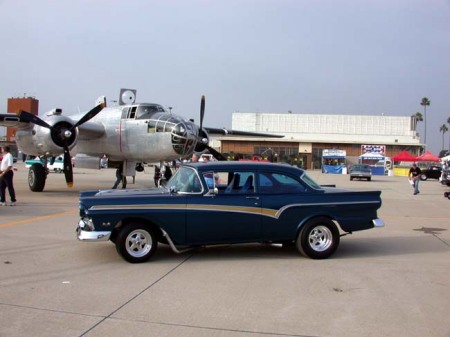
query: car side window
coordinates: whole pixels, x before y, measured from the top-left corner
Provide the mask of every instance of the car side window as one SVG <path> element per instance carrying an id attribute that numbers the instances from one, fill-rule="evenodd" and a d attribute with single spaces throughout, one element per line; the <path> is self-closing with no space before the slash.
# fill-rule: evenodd
<path id="1" fill-rule="evenodd" d="M 282 174 L 276 173 L 268 173 L 260 173 L 259 178 L 259 190 L 261 194 L 269 194 L 292 193 L 299 193 L 307 191 L 307 188 L 298 180 L 293 177 Z"/>
<path id="2" fill-rule="evenodd" d="M 230 172 L 229 175 L 228 184 L 224 192 L 227 194 L 246 194 L 255 192 L 255 176 L 253 172 Z"/>

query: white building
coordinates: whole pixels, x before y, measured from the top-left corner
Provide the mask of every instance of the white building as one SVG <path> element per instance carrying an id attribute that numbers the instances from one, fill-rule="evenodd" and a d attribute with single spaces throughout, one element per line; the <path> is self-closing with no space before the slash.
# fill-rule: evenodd
<path id="1" fill-rule="evenodd" d="M 376 116 L 352 115 L 330 115 L 308 114 L 276 113 L 266 113 L 236 112 L 232 115 L 232 129 L 259 132 L 265 132 L 285 135 L 285 140 L 295 140 L 304 143 L 368 144 L 399 145 L 409 147 L 421 147 L 420 139 L 416 131 L 416 121 L 414 117 L 380 115 Z"/>

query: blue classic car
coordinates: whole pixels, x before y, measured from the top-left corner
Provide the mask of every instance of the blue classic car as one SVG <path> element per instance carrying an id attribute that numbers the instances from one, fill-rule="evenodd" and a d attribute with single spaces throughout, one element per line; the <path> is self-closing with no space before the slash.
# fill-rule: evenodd
<path id="1" fill-rule="evenodd" d="M 338 247 L 342 235 L 356 231 L 385 226 L 383 221 L 376 216 L 381 204 L 380 191 L 349 191 L 330 186 L 320 186 L 301 169 L 284 164 L 252 162 L 227 162 L 217 161 L 208 163 L 191 163 L 182 165 L 163 188 L 120 190 L 80 191 L 80 219 L 77 229 L 77 239 L 84 241 L 96 241 L 111 240 L 122 257 L 130 263 L 146 262 L 156 251 L 158 244 L 167 244 L 177 253 L 205 245 L 259 242 L 268 243 L 294 244 L 302 255 L 315 259 L 329 258 Z"/>

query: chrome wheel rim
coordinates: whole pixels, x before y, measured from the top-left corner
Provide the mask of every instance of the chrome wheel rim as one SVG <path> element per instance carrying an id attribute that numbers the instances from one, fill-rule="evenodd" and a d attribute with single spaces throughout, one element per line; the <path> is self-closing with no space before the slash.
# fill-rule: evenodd
<path id="1" fill-rule="evenodd" d="M 28 179 L 28 181 L 30 186 L 34 184 L 36 177 L 35 179 L 35 174 L 33 170 L 29 170 Z"/>
<path id="2" fill-rule="evenodd" d="M 332 244 L 333 240 L 333 236 L 331 231 L 328 227 L 324 226 L 318 226 L 313 228 L 310 232 L 308 236 L 308 241 L 310 246 L 313 250 L 317 252 L 321 252 L 327 250 Z"/>
<path id="3" fill-rule="evenodd" d="M 152 240 L 151 236 L 147 231 L 143 230 L 135 230 L 130 232 L 127 237 L 125 242 L 126 246 L 126 250 L 128 254 L 136 258 L 142 257 L 149 253 L 152 247 Z"/>

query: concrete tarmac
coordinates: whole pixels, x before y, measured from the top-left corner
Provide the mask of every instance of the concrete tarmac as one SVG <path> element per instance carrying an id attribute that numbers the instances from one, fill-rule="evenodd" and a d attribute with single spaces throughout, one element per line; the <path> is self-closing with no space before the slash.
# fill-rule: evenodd
<path id="1" fill-rule="evenodd" d="M 294 248 L 254 244 L 212 247 L 177 255 L 162 244 L 150 262 L 136 265 L 125 262 L 117 253 L 111 242 L 90 243 L 77 241 L 74 230 L 78 221 L 78 195 L 80 190 L 110 188 L 115 180 L 115 169 L 93 170 L 74 169 L 74 188 L 66 189 L 63 174 L 50 173 L 44 193 L 32 193 L 27 187 L 27 168 L 18 162 L 14 180 L 18 199 L 17 206 L 0 207 L 0 337 L 42 336 L 135 337 L 170 336 L 222 337 L 323 336 L 393 336 L 397 337 L 450 336 L 450 201 L 442 196 L 450 189 L 433 180 L 420 183 L 421 194 L 415 196 L 405 177 L 374 176 L 372 181 L 350 181 L 348 175 L 329 175 L 310 170 L 310 175 L 322 184 L 335 183 L 338 187 L 360 189 L 381 189 L 383 204 L 379 214 L 387 226 L 342 237 L 340 246 L 332 258 L 318 261 L 301 257 Z M 147 167 L 128 188 L 153 186 L 153 170 Z"/>

